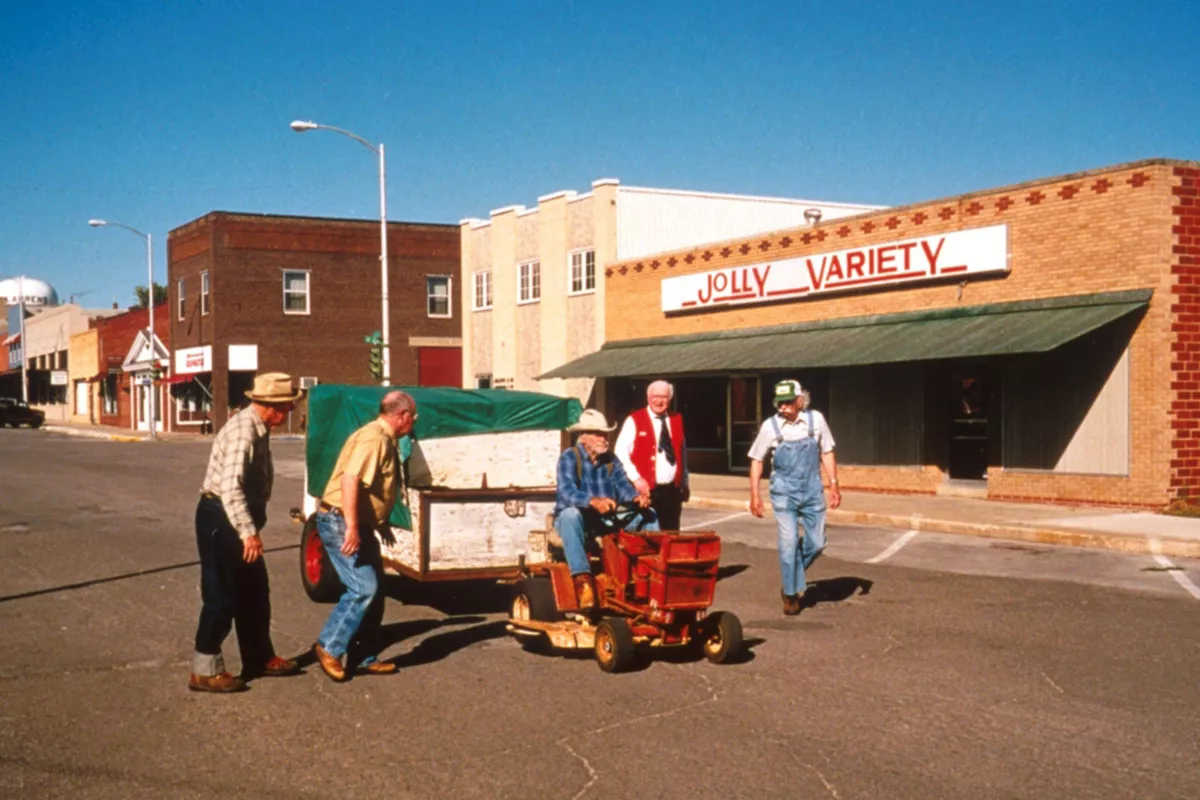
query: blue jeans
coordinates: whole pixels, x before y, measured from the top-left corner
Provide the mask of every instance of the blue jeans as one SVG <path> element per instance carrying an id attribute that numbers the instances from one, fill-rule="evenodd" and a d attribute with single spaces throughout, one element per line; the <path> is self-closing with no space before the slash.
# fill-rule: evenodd
<path id="1" fill-rule="evenodd" d="M 572 575 L 589 574 L 591 570 L 586 548 L 586 535 L 596 536 L 614 531 L 618 529 L 611 517 L 605 517 L 590 508 L 584 509 L 572 507 L 562 510 L 555 520 L 554 525 L 562 540 L 565 556 Z M 638 531 L 660 531 L 659 523 L 652 509 L 645 509 L 632 517 L 623 527 L 627 530 Z"/>
<path id="2" fill-rule="evenodd" d="M 802 593 L 806 588 L 805 570 L 810 567 L 826 546 L 825 526 L 826 509 L 823 497 L 819 503 L 811 501 L 801 503 L 795 496 L 783 494 L 770 494 L 777 525 L 777 535 L 783 594 L 790 596 Z M 801 537 L 799 526 L 802 522 L 804 531 Z"/>
<path id="3" fill-rule="evenodd" d="M 359 549 L 353 556 L 346 556 L 341 551 L 346 531 L 346 522 L 341 514 L 321 511 L 317 515 L 317 530 L 329 558 L 345 588 L 318 638 L 318 644 L 331 655 L 338 658 L 352 650 L 348 659 L 348 666 L 371 663 L 377 658 L 378 651 L 377 642 L 382 622 L 383 598 L 378 592 L 382 570 L 378 541 L 371 530 L 361 531 Z"/>

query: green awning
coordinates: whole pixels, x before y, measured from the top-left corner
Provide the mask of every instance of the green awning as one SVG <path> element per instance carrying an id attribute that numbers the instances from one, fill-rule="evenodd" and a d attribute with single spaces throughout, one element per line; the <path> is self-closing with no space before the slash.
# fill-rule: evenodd
<path id="1" fill-rule="evenodd" d="M 548 371 L 539 378 L 603 377 L 775 370 L 793 368 L 847 366 L 1049 351 L 1148 305 L 1153 290 L 1139 290 L 831 320 L 701 334 L 620 341 L 605 344 L 601 350 Z"/>

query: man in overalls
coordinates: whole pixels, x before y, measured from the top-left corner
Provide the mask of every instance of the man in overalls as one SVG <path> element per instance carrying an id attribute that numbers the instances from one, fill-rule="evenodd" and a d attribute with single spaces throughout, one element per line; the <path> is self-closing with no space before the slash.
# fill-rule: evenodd
<path id="1" fill-rule="evenodd" d="M 764 517 L 764 507 L 759 490 L 765 456 L 773 450 L 772 472 L 769 483 L 770 497 L 777 524 L 778 547 L 782 579 L 783 611 L 785 615 L 798 615 L 804 606 L 800 597 L 806 590 L 805 572 L 825 547 L 826 502 L 821 475 L 823 465 L 830 482 L 829 507 L 837 508 L 841 501 L 834 450 L 835 442 L 822 414 L 808 407 L 808 397 L 797 380 L 784 380 L 775 385 L 773 399 L 778 412 L 764 422 L 750 450 L 750 512 L 759 518 Z M 799 526 L 802 521 L 804 530 L 801 537 Z"/>

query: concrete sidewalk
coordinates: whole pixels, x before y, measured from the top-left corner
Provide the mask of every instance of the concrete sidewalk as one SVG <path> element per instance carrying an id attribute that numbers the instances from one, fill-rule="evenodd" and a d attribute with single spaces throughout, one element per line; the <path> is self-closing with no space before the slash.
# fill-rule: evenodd
<path id="1" fill-rule="evenodd" d="M 891 495 L 845 490 L 841 507 L 828 512 L 829 524 L 848 524 L 963 535 L 1048 544 L 1112 550 L 1180 558 L 1200 558 L 1200 520 L 1148 512 L 1127 512 L 1093 507 L 1003 502 L 972 498 L 924 495 Z M 745 476 L 704 475 L 690 475 L 692 497 L 687 507 L 748 511 L 749 481 Z M 770 514 L 766 480 L 760 486 Z"/>
<path id="2" fill-rule="evenodd" d="M 106 439 L 111 441 L 134 442 L 153 441 L 146 430 L 134 430 L 112 426 L 54 422 L 47 422 L 42 425 L 41 430 L 54 433 L 90 438 Z M 155 440 L 169 442 L 188 442 L 205 441 L 211 443 L 213 436 L 208 434 L 187 433 L 172 431 L 159 433 Z M 272 432 L 272 439 L 277 441 L 298 440 L 303 439 L 303 433 L 289 433 L 285 431 Z"/>

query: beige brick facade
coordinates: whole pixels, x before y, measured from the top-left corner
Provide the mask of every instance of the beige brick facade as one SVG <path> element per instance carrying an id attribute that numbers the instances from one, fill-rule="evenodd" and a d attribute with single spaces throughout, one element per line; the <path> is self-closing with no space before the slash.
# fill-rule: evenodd
<path id="1" fill-rule="evenodd" d="M 1191 162 L 1152 160 L 1026 183 L 735 240 L 613 264 L 605 270 L 607 296 L 605 329 L 609 341 L 712 332 L 780 324 L 1150 288 L 1154 297 L 1128 343 L 1129 466 L 1127 475 L 1087 475 L 989 466 L 986 489 L 992 498 L 1091 503 L 1159 508 L 1178 498 L 1200 492 L 1200 305 L 1195 298 L 1200 284 L 1200 228 L 1197 189 L 1200 166 Z M 1008 225 L 1009 274 L 857 292 L 775 304 L 741 306 L 688 314 L 664 315 L 660 307 L 662 278 L 988 226 Z M 933 492 L 946 476 L 927 463 L 904 467 L 847 467 L 842 473 L 845 485 L 885 491 Z"/>

